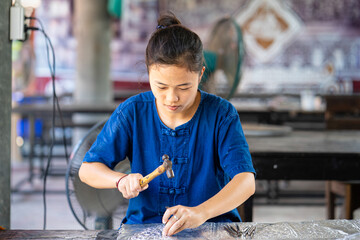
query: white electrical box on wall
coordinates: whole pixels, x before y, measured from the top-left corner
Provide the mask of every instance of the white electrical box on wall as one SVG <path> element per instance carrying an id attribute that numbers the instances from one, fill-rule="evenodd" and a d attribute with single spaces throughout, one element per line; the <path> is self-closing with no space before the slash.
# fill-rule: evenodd
<path id="1" fill-rule="evenodd" d="M 18 2 L 14 2 L 16 3 L 10 8 L 10 40 L 25 40 L 24 21 L 25 20 L 24 9 Z"/>

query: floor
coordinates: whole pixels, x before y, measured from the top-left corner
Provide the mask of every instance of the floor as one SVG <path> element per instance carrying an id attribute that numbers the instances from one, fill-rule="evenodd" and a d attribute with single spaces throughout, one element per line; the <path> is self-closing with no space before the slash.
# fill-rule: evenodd
<path id="1" fill-rule="evenodd" d="M 257 182 L 257 196 L 255 199 L 254 213 L 253 221 L 267 223 L 287 221 L 304 221 L 325 219 L 325 208 L 323 195 L 321 196 L 324 186 L 324 182 L 281 182 L 277 186 L 286 194 L 282 194 L 286 197 L 280 197 L 273 199 L 265 198 L 267 183 L 263 182 Z M 28 164 L 23 162 L 17 162 L 12 164 L 12 187 L 14 191 L 11 196 L 11 229 L 43 229 L 44 217 L 44 208 L 42 191 L 43 189 L 43 180 L 37 177 L 34 178 L 32 184 L 27 181 L 21 181 L 28 177 Z M 47 179 L 47 191 L 46 198 L 47 214 L 46 229 L 82 229 L 81 225 L 77 222 L 70 209 L 65 192 L 65 176 L 49 176 Z M 307 192 L 314 193 L 313 196 L 304 196 L 300 193 L 298 197 L 289 197 L 290 193 L 296 193 L 303 192 Z M 63 161 L 58 161 L 52 168 L 65 169 L 66 165 Z M 338 206 L 337 212 L 341 211 Z"/>

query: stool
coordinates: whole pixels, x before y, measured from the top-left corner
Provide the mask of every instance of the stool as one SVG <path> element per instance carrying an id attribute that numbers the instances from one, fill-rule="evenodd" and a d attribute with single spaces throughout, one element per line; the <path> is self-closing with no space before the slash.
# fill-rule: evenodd
<path id="1" fill-rule="evenodd" d="M 342 216 L 339 218 L 349 219 L 353 219 L 353 214 L 354 210 L 360 207 L 360 181 L 352 182 L 328 181 L 326 183 L 326 188 L 325 193 L 326 199 L 327 219 L 335 219 L 335 202 L 336 196 L 340 196 L 344 197 L 343 211 L 344 215 L 342 218 Z"/>

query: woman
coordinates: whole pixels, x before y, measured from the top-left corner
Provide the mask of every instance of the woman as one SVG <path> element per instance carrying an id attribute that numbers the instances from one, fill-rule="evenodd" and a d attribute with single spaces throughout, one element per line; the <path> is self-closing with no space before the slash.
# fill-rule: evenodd
<path id="1" fill-rule="evenodd" d="M 183 26 L 174 15 L 165 15 L 159 18 L 157 28 L 149 41 L 146 51 L 146 63 L 150 81 L 151 91 L 130 98 L 118 107 L 107 122 L 91 148 L 86 155 L 79 172 L 82 181 L 96 188 L 118 188 L 125 198 L 130 199 L 126 216 L 122 222 L 126 224 L 153 223 L 164 222 L 163 235 L 173 235 L 187 228 L 195 228 L 207 221 L 228 222 L 241 220 L 236 208 L 255 192 L 255 173 L 248 148 L 236 109 L 228 101 L 202 91 L 198 87 L 205 69 L 203 65 L 203 48 L 201 40 L 195 33 Z M 138 181 L 162 164 L 161 159 L 164 154 L 169 155 L 175 176 L 169 180 L 164 173 L 142 188 Z M 130 159 L 132 174 L 128 175 L 113 171 L 114 166 L 126 157 Z"/>

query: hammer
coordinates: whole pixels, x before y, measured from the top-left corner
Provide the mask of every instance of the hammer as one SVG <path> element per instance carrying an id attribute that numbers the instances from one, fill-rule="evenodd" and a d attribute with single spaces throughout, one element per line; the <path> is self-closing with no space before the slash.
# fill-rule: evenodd
<path id="1" fill-rule="evenodd" d="M 174 177 L 174 173 L 172 169 L 172 163 L 169 159 L 169 156 L 165 154 L 162 156 L 163 164 L 161 165 L 151 173 L 141 179 L 140 180 L 140 186 L 142 187 L 149 183 L 151 181 L 156 177 L 160 175 L 166 171 L 166 174 L 168 178 L 172 178 Z"/>

